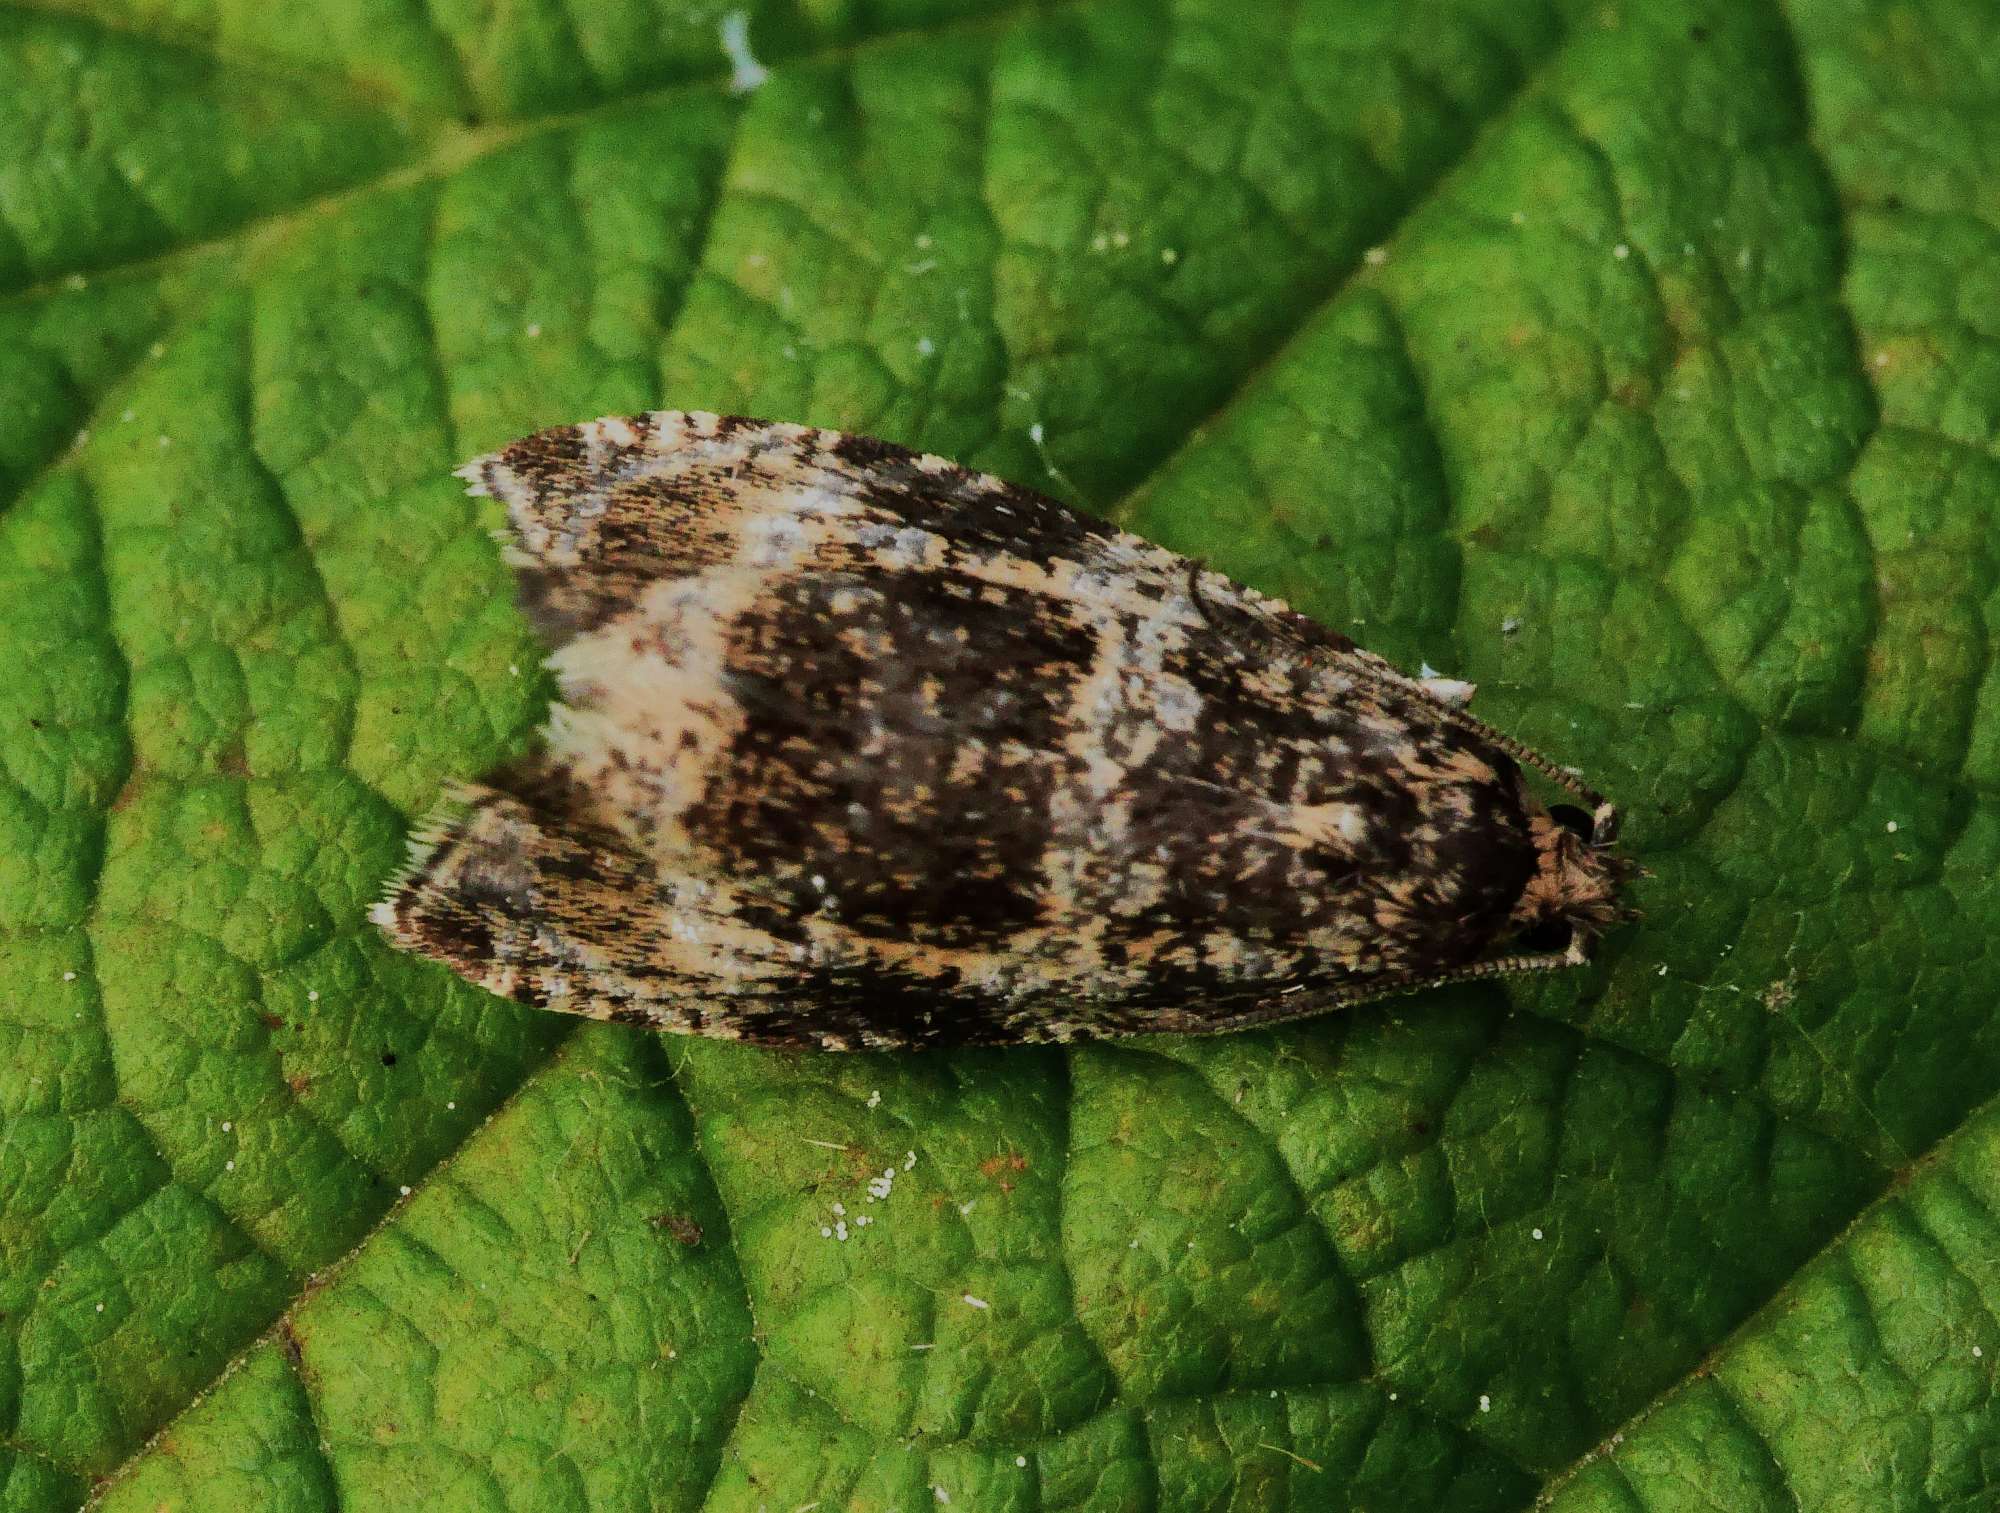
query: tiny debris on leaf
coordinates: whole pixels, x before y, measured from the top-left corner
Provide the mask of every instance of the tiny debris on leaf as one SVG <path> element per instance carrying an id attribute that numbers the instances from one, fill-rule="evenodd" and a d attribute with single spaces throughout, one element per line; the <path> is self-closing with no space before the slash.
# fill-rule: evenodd
<path id="1" fill-rule="evenodd" d="M 756 59 L 752 52 L 749 37 L 749 12 L 739 9 L 724 13 L 719 20 L 720 44 L 732 70 L 728 85 L 730 93 L 745 93 L 760 87 L 769 77 L 768 69 Z"/>

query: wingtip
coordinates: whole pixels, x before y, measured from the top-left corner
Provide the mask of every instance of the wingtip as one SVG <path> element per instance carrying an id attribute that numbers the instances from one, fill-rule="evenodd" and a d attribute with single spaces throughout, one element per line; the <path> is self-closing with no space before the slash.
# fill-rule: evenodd
<path id="1" fill-rule="evenodd" d="M 486 453 L 466 461 L 453 470 L 453 475 L 464 482 L 467 496 L 479 498 L 491 497 L 492 492 L 487 479 L 488 470 L 498 459 L 498 453 Z"/>
<path id="2" fill-rule="evenodd" d="M 406 837 L 404 861 L 386 878 L 379 897 L 368 909 L 368 920 L 392 935 L 397 931 L 398 907 L 417 884 L 437 852 L 448 843 L 463 825 L 467 811 L 481 790 L 476 784 L 455 781 L 447 783 L 438 802 L 413 826 Z"/>

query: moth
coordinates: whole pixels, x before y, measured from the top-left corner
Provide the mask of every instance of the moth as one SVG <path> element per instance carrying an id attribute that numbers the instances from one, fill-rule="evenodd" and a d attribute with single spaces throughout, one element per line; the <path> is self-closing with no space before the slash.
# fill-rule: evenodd
<path id="1" fill-rule="evenodd" d="M 592 1018 L 764 1043 L 842 1050 L 1036 1042 L 1146 1032 L 1210 1033 L 1287 1020 L 1431 984 L 1572 966 L 1624 915 L 1616 808 L 1567 772 L 1464 712 L 1469 685 L 1414 678 L 1276 600 L 1028 489 L 875 439 L 799 425 L 667 411 L 548 429 L 465 465 L 459 476 L 503 505 L 521 606 L 548 643 L 559 691 L 538 756 L 452 793 L 371 915 L 393 941 L 502 996 Z M 1529 768 L 1577 801 L 1548 807 L 1528 785 Z"/>

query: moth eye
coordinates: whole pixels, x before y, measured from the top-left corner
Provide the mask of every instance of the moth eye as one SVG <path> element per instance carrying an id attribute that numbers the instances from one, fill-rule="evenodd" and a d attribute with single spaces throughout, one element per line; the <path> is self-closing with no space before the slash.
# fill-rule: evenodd
<path id="1" fill-rule="evenodd" d="M 1572 928 L 1568 923 L 1560 920 L 1546 920 L 1514 935 L 1514 943 L 1520 950 L 1535 953 L 1546 953 L 1566 951 L 1571 943 Z"/>
<path id="2" fill-rule="evenodd" d="M 1550 816 L 1571 833 L 1587 843 L 1591 841 L 1594 825 L 1592 816 L 1580 807 L 1566 804 L 1556 804 L 1549 809 Z"/>

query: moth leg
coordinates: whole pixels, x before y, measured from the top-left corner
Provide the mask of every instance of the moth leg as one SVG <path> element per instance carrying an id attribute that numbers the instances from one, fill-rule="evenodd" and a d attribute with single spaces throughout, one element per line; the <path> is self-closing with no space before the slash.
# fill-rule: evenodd
<path id="1" fill-rule="evenodd" d="M 439 960 L 466 981 L 517 1001 L 591 1018 L 732 1037 L 745 1004 L 782 990 L 789 952 L 735 912 L 736 896 L 726 886 L 692 881 L 664 888 L 645 861 L 602 832 L 546 818 L 520 799 L 495 789 L 466 785 L 412 838 L 411 860 L 370 915 L 397 945 Z"/>
<path id="2" fill-rule="evenodd" d="M 1191 603 L 1212 630 L 1222 632 L 1223 628 L 1215 619 L 1201 590 L 1199 581 L 1203 566 L 1199 560 L 1190 558 L 1187 562 L 1186 592 Z"/>

